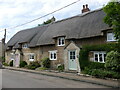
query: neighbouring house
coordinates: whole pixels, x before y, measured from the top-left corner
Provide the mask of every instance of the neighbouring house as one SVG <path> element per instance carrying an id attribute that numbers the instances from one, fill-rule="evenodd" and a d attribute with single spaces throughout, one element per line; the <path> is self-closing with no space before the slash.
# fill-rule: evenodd
<path id="1" fill-rule="evenodd" d="M 2 46 L 2 42 L 0 42 L 0 57 L 4 56 L 3 55 Z"/>
<path id="2" fill-rule="evenodd" d="M 56 68 L 58 64 L 64 64 L 65 70 L 66 71 L 73 70 L 79 72 L 80 72 L 80 66 L 78 58 L 79 58 L 79 53 L 82 48 L 83 45 L 97 45 L 112 42 L 116 41 L 114 37 L 114 35 L 111 28 L 106 24 L 103 21 L 105 14 L 102 9 L 95 10 L 91 12 L 89 8 L 87 12 L 83 10 L 81 11 L 85 13 L 83 13 L 79 15 L 65 19 L 58 21 L 54 22 L 50 24 L 32 28 L 20 31 L 13 36 L 8 42 L 7 44 L 6 55 L 6 62 L 8 63 L 12 60 L 14 60 L 14 65 L 15 67 L 19 67 L 19 64 L 20 60 L 23 60 L 27 62 L 28 63 L 33 62 L 31 61 L 41 60 L 42 58 L 49 57 L 49 58 L 51 62 L 51 68 Z M 104 59 L 106 52 L 104 51 L 93 51 L 91 57 L 92 55 L 91 60 L 95 62 L 97 62 L 104 63 Z M 85 5 L 83 9 L 87 8 L 86 7 L 86 5 Z"/>

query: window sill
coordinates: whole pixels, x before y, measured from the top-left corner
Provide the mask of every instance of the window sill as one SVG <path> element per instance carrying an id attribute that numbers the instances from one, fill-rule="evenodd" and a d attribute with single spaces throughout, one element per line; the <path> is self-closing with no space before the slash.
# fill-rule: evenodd
<path id="1" fill-rule="evenodd" d="M 107 42 L 116 42 L 118 40 L 107 40 Z"/>
<path id="2" fill-rule="evenodd" d="M 29 59 L 29 61 L 34 61 L 34 59 Z"/>
<path id="3" fill-rule="evenodd" d="M 49 59 L 52 61 L 56 61 L 58 59 Z"/>
<path id="4" fill-rule="evenodd" d="M 66 46 L 64 45 L 56 45 L 60 47 Z"/>
<path id="5" fill-rule="evenodd" d="M 106 63 L 104 62 L 97 62 L 100 63 Z M 96 62 L 98 61 L 93 61 Z"/>

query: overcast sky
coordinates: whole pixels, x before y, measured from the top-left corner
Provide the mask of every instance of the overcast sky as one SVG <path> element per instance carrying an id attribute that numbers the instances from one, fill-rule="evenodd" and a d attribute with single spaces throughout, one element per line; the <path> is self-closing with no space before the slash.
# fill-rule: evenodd
<path id="1" fill-rule="evenodd" d="M 34 19 L 49 13 L 60 8 L 73 2 L 78 1 L 76 0 L 0 0 L 0 36 L 0 40 L 3 38 L 4 34 L 4 32 L 2 31 L 1 30 L 3 30 L 6 28 L 13 27 L 17 25 L 22 24 L 26 22 Z M 108 3 L 109 0 L 82 0 L 77 3 L 60 11 L 50 15 L 41 19 L 31 23 L 18 28 L 12 29 L 7 30 L 7 41 L 16 33 L 21 30 L 28 28 L 36 27 L 39 23 L 40 24 L 54 16 L 57 19 L 55 20 L 59 20 L 74 16 L 80 14 L 81 14 L 81 10 L 83 5 L 86 4 L 88 4 L 90 9 L 93 10 L 101 8 Z"/>

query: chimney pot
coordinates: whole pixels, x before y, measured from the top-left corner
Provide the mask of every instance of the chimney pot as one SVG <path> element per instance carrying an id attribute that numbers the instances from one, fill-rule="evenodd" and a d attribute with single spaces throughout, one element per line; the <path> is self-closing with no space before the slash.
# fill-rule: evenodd
<path id="1" fill-rule="evenodd" d="M 83 9 L 85 9 L 85 5 L 83 5 Z"/>
<path id="2" fill-rule="evenodd" d="M 90 11 L 89 7 L 88 9 L 88 4 L 84 5 L 83 6 L 82 13 Z"/>
<path id="3" fill-rule="evenodd" d="M 86 4 L 86 8 L 88 8 L 88 4 Z"/>

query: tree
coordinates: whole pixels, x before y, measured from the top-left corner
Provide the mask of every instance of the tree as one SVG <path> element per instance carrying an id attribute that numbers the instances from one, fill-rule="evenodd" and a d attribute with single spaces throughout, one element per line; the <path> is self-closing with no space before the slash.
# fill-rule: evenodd
<path id="1" fill-rule="evenodd" d="M 44 22 L 42 23 L 44 24 L 38 24 L 38 26 L 49 24 L 55 21 L 56 20 L 54 16 L 52 18 Z"/>
<path id="2" fill-rule="evenodd" d="M 113 28 L 113 31 L 115 35 L 116 39 L 118 39 L 118 42 L 120 42 L 120 2 L 119 2 L 116 0 L 113 1 L 113 0 L 107 4 L 103 9 L 106 14 L 105 19 L 104 17 L 104 22 L 109 25 L 109 26 Z"/>

